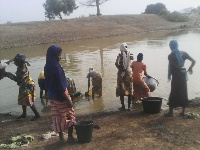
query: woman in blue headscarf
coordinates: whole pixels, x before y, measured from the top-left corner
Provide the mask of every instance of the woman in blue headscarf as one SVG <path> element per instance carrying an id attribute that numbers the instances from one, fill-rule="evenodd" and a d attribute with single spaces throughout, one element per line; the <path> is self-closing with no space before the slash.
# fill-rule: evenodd
<path id="1" fill-rule="evenodd" d="M 68 92 L 67 87 L 68 84 L 65 75 L 64 71 L 59 62 L 61 59 L 62 48 L 53 45 L 48 48 L 46 56 L 46 64 L 44 68 L 45 79 L 51 106 L 52 120 L 55 133 L 59 133 L 60 141 L 64 141 L 63 134 L 64 130 L 68 128 L 68 141 L 70 142 L 74 141 L 74 138 L 72 134 L 73 132 L 73 126 L 75 122 L 75 113 L 72 104 L 71 98 Z"/>
<path id="2" fill-rule="evenodd" d="M 188 105 L 187 83 L 187 72 L 185 68 L 184 69 L 184 64 L 186 59 L 190 60 L 192 62 L 188 70 L 188 71 L 191 75 L 193 72 L 193 67 L 195 64 L 195 60 L 191 57 L 186 52 L 178 50 L 178 43 L 176 40 L 172 40 L 169 44 L 171 50 L 172 50 L 171 54 L 168 55 L 169 64 L 168 69 L 168 81 L 170 81 L 172 76 L 171 86 L 171 90 L 169 98 L 169 104 L 168 102 L 169 108 L 169 112 L 164 115 L 169 117 L 173 116 L 173 108 L 180 107 L 182 107 L 182 111 L 181 114 L 183 117 L 185 113 L 185 109 Z"/>

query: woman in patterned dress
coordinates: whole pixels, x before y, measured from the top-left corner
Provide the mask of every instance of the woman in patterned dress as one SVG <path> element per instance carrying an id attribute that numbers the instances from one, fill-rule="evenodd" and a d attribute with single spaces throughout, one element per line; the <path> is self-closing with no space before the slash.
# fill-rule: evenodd
<path id="1" fill-rule="evenodd" d="M 102 95 L 102 79 L 101 75 L 97 70 L 96 72 L 93 68 L 89 68 L 89 71 L 91 72 L 88 73 L 87 78 L 90 78 L 91 76 L 92 80 L 92 96 L 94 99 L 94 94 L 97 94 L 100 98 Z"/>
<path id="2" fill-rule="evenodd" d="M 16 82 L 19 87 L 18 104 L 21 105 L 22 105 L 22 109 L 23 111 L 22 115 L 17 118 L 18 119 L 27 117 L 27 106 L 31 106 L 30 107 L 36 116 L 32 119 L 31 120 L 33 121 L 39 118 L 40 118 L 40 116 L 34 104 L 35 100 L 36 100 L 35 93 L 35 83 L 31 77 L 29 76 L 29 72 L 27 66 L 27 65 L 30 66 L 30 64 L 26 61 L 24 60 L 26 59 L 25 55 L 21 54 L 17 54 L 14 59 L 11 60 L 7 62 L 8 64 L 13 61 L 14 61 L 14 63 L 17 67 L 16 75 L 13 75 L 13 74 L 9 72 L 5 72 L 5 77 L 7 77 Z"/>
<path id="3" fill-rule="evenodd" d="M 130 109 L 131 102 L 132 96 L 131 97 L 132 93 L 132 73 L 130 68 L 131 60 L 133 60 L 133 56 L 131 56 L 131 54 L 127 49 L 127 45 L 126 43 L 122 43 L 120 46 L 120 49 L 121 53 L 119 53 L 116 60 L 115 65 L 118 69 L 117 77 L 117 81 L 116 96 L 119 97 L 120 95 L 120 99 L 122 107 L 119 108 L 119 110 L 125 110 L 124 97 L 124 96 L 128 96 L 128 109 Z"/>

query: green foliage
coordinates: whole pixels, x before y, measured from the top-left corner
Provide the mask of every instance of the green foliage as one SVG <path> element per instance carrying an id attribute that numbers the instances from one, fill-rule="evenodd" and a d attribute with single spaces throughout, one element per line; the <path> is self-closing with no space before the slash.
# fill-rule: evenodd
<path id="1" fill-rule="evenodd" d="M 187 22 L 189 20 L 188 16 L 182 14 L 177 12 L 172 12 L 174 13 L 171 13 L 164 17 L 166 18 L 166 19 L 172 22 Z"/>
<path id="2" fill-rule="evenodd" d="M 69 16 L 72 12 L 73 14 L 73 10 L 75 10 L 79 7 L 76 6 L 75 0 L 46 0 L 46 3 L 43 4 L 43 6 L 45 9 L 45 17 L 49 19 L 49 20 L 54 19 L 55 19 L 56 16 L 60 18 L 61 20 L 62 18 L 61 12 L 62 13 L 65 15 L 68 15 Z"/>
<path id="3" fill-rule="evenodd" d="M 164 9 L 166 9 L 165 5 L 161 3 L 156 3 L 158 4 L 153 4 L 147 5 L 146 10 L 145 8 L 145 13 L 148 14 L 158 14 Z"/>

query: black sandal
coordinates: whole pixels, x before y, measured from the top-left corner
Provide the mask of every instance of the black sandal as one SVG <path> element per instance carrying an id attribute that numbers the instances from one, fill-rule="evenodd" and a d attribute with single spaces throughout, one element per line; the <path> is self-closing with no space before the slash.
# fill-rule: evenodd
<path id="1" fill-rule="evenodd" d="M 24 115 L 22 115 L 16 118 L 17 119 L 26 118 L 28 116 Z"/>
<path id="2" fill-rule="evenodd" d="M 30 121 L 34 121 L 40 118 L 42 116 L 37 116 L 33 117 Z"/>

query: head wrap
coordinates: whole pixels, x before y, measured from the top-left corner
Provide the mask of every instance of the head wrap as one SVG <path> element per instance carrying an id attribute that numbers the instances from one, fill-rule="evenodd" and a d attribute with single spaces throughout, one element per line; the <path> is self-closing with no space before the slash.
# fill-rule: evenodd
<path id="1" fill-rule="evenodd" d="M 127 44 L 126 43 L 122 43 L 120 46 L 120 50 L 123 56 L 123 63 L 124 69 L 126 69 L 130 67 L 130 62 L 131 64 L 130 59 L 130 52 L 127 51 Z"/>
<path id="2" fill-rule="evenodd" d="M 180 67 L 183 67 L 185 62 L 182 57 L 182 53 L 181 52 L 178 48 L 178 42 L 175 40 L 171 40 L 169 44 L 169 46 L 172 51 L 172 53 L 175 53 L 178 63 L 179 68 Z M 171 72 L 170 63 L 168 66 L 168 81 L 172 80 L 171 79 Z M 182 70 L 180 71 L 186 74 L 186 81 L 188 79 L 187 76 L 187 72 L 184 70 Z"/>
<path id="3" fill-rule="evenodd" d="M 65 74 L 63 68 L 62 68 L 57 59 L 58 56 L 62 51 L 61 47 L 60 47 L 53 45 L 49 47 L 47 51 L 46 58 L 46 64 L 44 68 L 45 76 L 46 83 L 47 85 L 47 89 L 54 78 L 53 75 L 55 70 L 57 69 L 61 71 L 61 73 L 62 71 L 64 76 Z M 66 78 L 63 79 L 65 79 L 62 84 L 67 87 L 67 82 Z M 64 77 L 59 77 L 62 78 Z"/>
<path id="4" fill-rule="evenodd" d="M 137 56 L 137 61 L 139 61 L 143 60 L 143 54 L 141 53 L 140 52 Z"/>
<path id="5" fill-rule="evenodd" d="M 17 54 L 14 58 L 6 62 L 8 64 L 13 61 L 16 61 L 22 64 L 26 64 L 25 63 L 29 66 L 31 65 L 24 59 L 26 59 L 25 55 L 21 54 Z"/>

